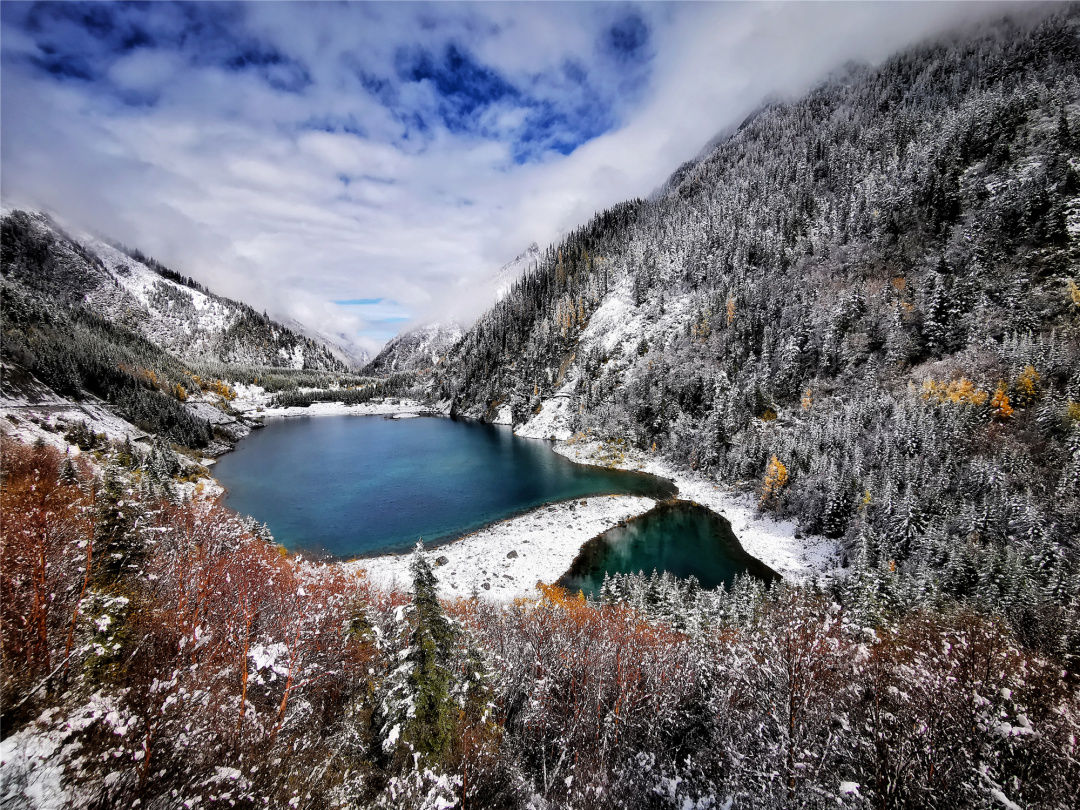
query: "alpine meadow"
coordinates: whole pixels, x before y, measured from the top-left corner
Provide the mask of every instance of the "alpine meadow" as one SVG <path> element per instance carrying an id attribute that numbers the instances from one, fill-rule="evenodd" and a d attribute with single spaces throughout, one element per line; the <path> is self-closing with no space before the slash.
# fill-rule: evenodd
<path id="1" fill-rule="evenodd" d="M 2 7 L 3 198 L 0 225 L 0 808 L 448 808 L 737 810 L 741 808 L 1074 808 L 1080 795 L 1080 5 L 980 3 L 12 3 Z"/>

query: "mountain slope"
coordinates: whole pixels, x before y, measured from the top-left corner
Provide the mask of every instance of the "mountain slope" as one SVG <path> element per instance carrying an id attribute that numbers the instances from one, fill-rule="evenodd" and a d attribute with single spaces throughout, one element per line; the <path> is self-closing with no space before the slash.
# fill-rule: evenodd
<path id="1" fill-rule="evenodd" d="M 525 250 L 500 268 L 495 274 L 493 279 L 495 286 L 495 302 L 501 300 L 506 297 L 514 286 L 523 275 L 535 269 L 541 254 L 538 245 L 534 242 Z"/>
<path id="2" fill-rule="evenodd" d="M 275 322 L 246 305 L 216 295 L 134 251 L 129 253 L 86 234 L 73 239 L 45 214 L 15 211 L 3 216 L 3 274 L 8 280 L 64 307 L 82 307 L 113 323 L 129 328 L 179 358 L 297 369 L 345 370 L 346 364 L 328 346 Z"/>
<path id="3" fill-rule="evenodd" d="M 1080 12 L 1071 6 L 1035 22 L 1004 21 L 977 34 L 946 38 L 909 50 L 876 69 L 855 69 L 795 103 L 769 105 L 698 161 L 683 167 L 657 198 L 614 207 L 570 235 L 459 341 L 434 383 L 432 397 L 456 397 L 462 411 L 491 419 L 498 403 L 507 403 L 525 435 L 589 435 L 620 440 L 757 491 L 764 509 L 797 518 L 806 529 L 845 539 L 852 562 L 908 572 L 923 592 L 974 596 L 1009 610 L 1033 635 L 1041 632 L 1034 616 L 1079 577 L 1073 538 L 1080 535 L 1080 283 L 1080 82 Z M 1029 571 L 995 578 L 991 570 Z"/>
<path id="4" fill-rule="evenodd" d="M 310 327 L 295 320 L 290 319 L 283 324 L 292 331 L 309 338 L 328 349 L 332 356 L 349 367 L 360 368 L 371 360 L 370 353 L 365 349 L 357 345 L 349 335 L 344 332 L 337 332 L 331 335 L 321 330 Z"/>
<path id="5" fill-rule="evenodd" d="M 113 412 L 136 430 L 167 438 L 170 442 L 212 454 L 223 451 L 248 429 L 208 401 L 226 403 L 233 393 L 227 383 L 214 378 L 244 365 L 260 376 L 270 367 L 335 373 L 347 368 L 329 349 L 274 322 L 249 307 L 218 296 L 135 251 L 125 252 L 90 237 L 71 238 L 46 216 L 15 211 L 2 217 L 2 260 L 0 264 L 0 325 L 2 333 L 3 400 L 15 405 L 46 402 L 71 414 Z"/>

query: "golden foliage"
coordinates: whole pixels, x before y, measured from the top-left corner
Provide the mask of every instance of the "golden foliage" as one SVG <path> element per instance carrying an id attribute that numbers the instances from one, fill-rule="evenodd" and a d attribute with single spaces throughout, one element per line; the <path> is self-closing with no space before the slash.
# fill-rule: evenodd
<path id="1" fill-rule="evenodd" d="M 957 404 L 984 405 L 988 398 L 988 393 L 983 389 L 979 388 L 969 379 L 965 377 L 946 383 L 931 379 L 925 380 L 922 387 L 922 396 L 924 400 L 931 401 L 940 404 L 948 403 Z"/>
<path id="2" fill-rule="evenodd" d="M 617 467 L 625 463 L 625 454 L 627 447 L 627 443 L 625 439 L 607 439 L 602 441 L 597 456 L 597 460 L 607 466 L 612 468 Z"/>
<path id="3" fill-rule="evenodd" d="M 541 594 L 541 604 L 546 603 L 559 608 L 567 610 L 576 609 L 585 606 L 586 600 L 583 592 L 579 590 L 576 595 L 572 595 L 567 589 L 555 584 L 546 584 L 542 582 L 537 582 L 537 588 Z"/>
<path id="4" fill-rule="evenodd" d="M 236 398 L 236 392 L 229 384 L 224 381 L 215 379 L 203 383 L 202 386 L 204 390 L 210 391 L 218 395 L 225 401 L 230 402 Z"/>
<path id="5" fill-rule="evenodd" d="M 1035 367 L 1029 364 L 1025 367 L 1016 381 L 1015 388 L 1021 405 L 1025 407 L 1030 405 L 1038 399 L 1038 384 L 1041 378 Z"/>
<path id="6" fill-rule="evenodd" d="M 786 467 L 774 454 L 766 468 L 766 474 L 764 478 L 760 503 L 764 505 L 771 499 L 779 494 L 788 481 L 788 475 Z"/>
<path id="7" fill-rule="evenodd" d="M 727 298 L 726 308 L 727 318 L 727 323 L 730 327 L 734 320 L 736 312 L 736 304 L 734 296 Z"/>
<path id="8" fill-rule="evenodd" d="M 1070 299 L 1073 305 L 1079 309 L 1080 309 L 1080 288 L 1076 283 L 1076 282 L 1071 279 L 1067 281 L 1067 287 Z"/>
<path id="9" fill-rule="evenodd" d="M 806 411 L 810 410 L 813 404 L 812 390 L 808 387 L 804 392 L 802 397 L 801 404 L 803 410 Z"/>
<path id="10" fill-rule="evenodd" d="M 990 405 L 993 410 L 993 418 L 1000 420 L 1006 419 L 1012 416 L 1013 412 L 1006 390 L 1006 386 L 1004 381 L 1000 381 L 993 397 L 990 402 Z"/>
<path id="11" fill-rule="evenodd" d="M 711 329 L 710 318 L 711 312 L 707 309 L 696 322 L 691 326 L 691 333 L 694 338 L 702 343 L 706 342 L 711 334 Z"/>

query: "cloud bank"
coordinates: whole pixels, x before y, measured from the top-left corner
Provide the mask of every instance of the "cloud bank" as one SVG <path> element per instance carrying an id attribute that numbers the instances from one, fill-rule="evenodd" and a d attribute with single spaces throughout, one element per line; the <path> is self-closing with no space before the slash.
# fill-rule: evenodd
<path id="1" fill-rule="evenodd" d="M 2 4 L 1 141 L 3 203 L 49 209 L 70 222 L 137 247 L 222 293 L 330 333 L 347 333 L 371 351 L 405 325 L 456 310 L 475 311 L 485 302 L 460 298 L 534 240 L 543 246 L 613 202 L 647 194 L 719 132 L 768 98 L 799 95 L 849 60 L 876 62 L 924 36 L 1007 10 L 1004 6 L 966 3 L 695 4 L 371 4 L 273 3 Z"/>

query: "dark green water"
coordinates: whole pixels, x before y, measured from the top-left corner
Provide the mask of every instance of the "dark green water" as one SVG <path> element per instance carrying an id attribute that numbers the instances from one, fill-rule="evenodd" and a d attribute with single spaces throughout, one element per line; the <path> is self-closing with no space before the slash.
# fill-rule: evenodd
<path id="1" fill-rule="evenodd" d="M 421 536 L 427 545 L 447 541 L 498 520 L 550 502 L 602 494 L 631 494 L 670 499 L 677 490 L 671 482 L 649 475 L 576 464 L 553 452 L 547 442 L 514 437 L 509 428 L 441 418 L 388 419 L 378 416 L 321 416 L 269 421 L 216 463 L 213 473 L 227 489 L 226 505 L 268 524 L 276 540 L 291 550 L 341 558 L 409 549 Z"/>
<path id="2" fill-rule="evenodd" d="M 769 582 L 780 576 L 743 550 L 726 520 L 708 509 L 687 501 L 662 503 L 643 515 L 607 531 L 587 543 L 559 584 L 573 591 L 581 590 L 590 596 L 598 595 L 605 573 L 669 572 L 678 577 L 695 576 L 704 588 L 714 588 L 722 583 L 730 587 L 738 573 L 748 572 Z"/>

